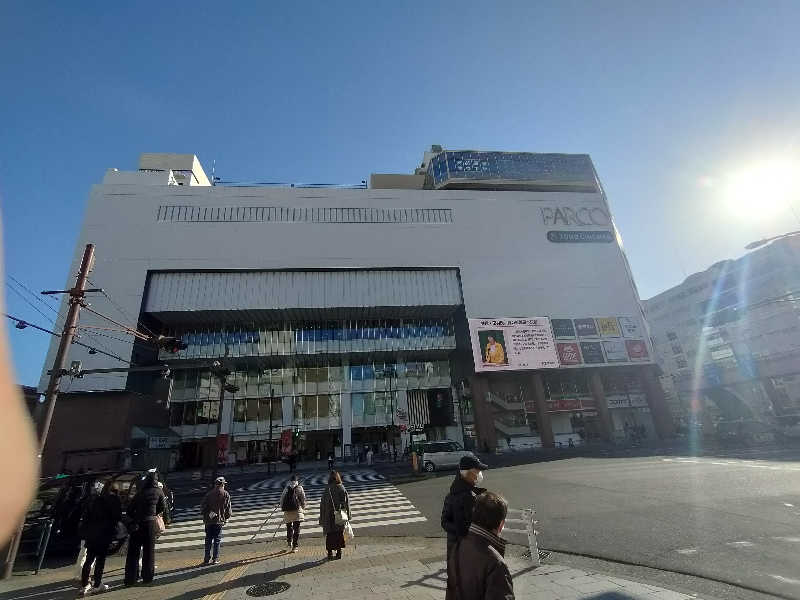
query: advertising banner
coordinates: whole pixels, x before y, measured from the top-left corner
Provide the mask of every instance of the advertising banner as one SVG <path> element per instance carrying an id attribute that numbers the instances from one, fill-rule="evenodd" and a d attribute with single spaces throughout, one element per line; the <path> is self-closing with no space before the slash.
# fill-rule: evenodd
<path id="1" fill-rule="evenodd" d="M 625 345 L 622 340 L 605 340 L 602 342 L 607 362 L 627 362 L 629 360 Z"/>
<path id="2" fill-rule="evenodd" d="M 216 436 L 217 454 L 217 464 L 226 464 L 226 459 L 227 451 L 229 443 L 229 436 L 226 434 L 219 434 Z"/>
<path id="3" fill-rule="evenodd" d="M 549 319 L 545 317 L 525 318 L 469 319 L 469 325 L 476 372 L 550 368 L 558 368 L 559 362 Z"/>
<path id="4" fill-rule="evenodd" d="M 613 317 L 597 317 L 596 321 L 599 332 L 602 337 L 621 337 L 621 335 L 618 323 L 617 318 Z"/>
<path id="5" fill-rule="evenodd" d="M 641 338 L 643 335 L 642 328 L 638 319 L 630 317 L 618 317 L 619 325 L 624 337 L 629 338 Z"/>
<path id="6" fill-rule="evenodd" d="M 581 342 L 580 345 L 584 361 L 587 364 L 598 364 L 605 363 L 605 360 L 600 342 Z"/>
<path id="7" fill-rule="evenodd" d="M 649 357 L 647 347 L 644 340 L 625 340 L 628 355 L 631 361 L 641 361 L 648 360 Z"/>
<path id="8" fill-rule="evenodd" d="M 598 334 L 594 318 L 580 318 L 578 319 L 574 319 L 574 325 L 578 336 L 583 338 L 590 337 L 597 337 Z"/>
<path id="9" fill-rule="evenodd" d="M 572 319 L 552 319 L 551 322 L 553 330 L 554 336 L 557 339 L 573 339 L 576 337 Z"/>
<path id="10" fill-rule="evenodd" d="M 556 344 L 558 353 L 559 359 L 561 365 L 577 365 L 582 364 L 582 361 L 579 346 L 577 342 L 559 342 Z"/>

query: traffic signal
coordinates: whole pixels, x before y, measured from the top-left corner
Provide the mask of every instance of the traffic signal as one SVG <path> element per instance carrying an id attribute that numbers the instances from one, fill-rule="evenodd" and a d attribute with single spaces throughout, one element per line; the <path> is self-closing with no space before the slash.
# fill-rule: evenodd
<path id="1" fill-rule="evenodd" d="M 159 335 L 156 341 L 158 348 L 174 354 L 181 350 L 185 350 L 188 346 L 186 342 L 184 342 L 178 338 L 170 336 Z"/>

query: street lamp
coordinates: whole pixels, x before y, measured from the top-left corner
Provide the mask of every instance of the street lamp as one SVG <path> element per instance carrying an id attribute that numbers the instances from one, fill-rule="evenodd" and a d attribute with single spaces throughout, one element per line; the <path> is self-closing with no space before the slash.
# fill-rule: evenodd
<path id="1" fill-rule="evenodd" d="M 773 241 L 784 238 L 789 237 L 800 234 L 800 231 L 795 231 L 755 241 L 748 244 L 745 247 L 746 250 L 750 250 L 761 247 Z"/>

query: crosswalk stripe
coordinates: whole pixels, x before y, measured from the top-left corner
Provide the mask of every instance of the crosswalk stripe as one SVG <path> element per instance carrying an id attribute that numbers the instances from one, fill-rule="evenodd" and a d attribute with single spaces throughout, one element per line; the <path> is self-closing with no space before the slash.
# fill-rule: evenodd
<path id="1" fill-rule="evenodd" d="M 398 491 L 387 491 L 383 493 L 366 495 L 356 494 L 350 494 L 351 506 L 360 505 L 368 505 L 377 502 L 385 502 L 397 499 L 402 500 L 406 498 Z M 268 497 L 258 501 L 253 501 L 245 503 L 238 502 L 235 498 L 233 499 L 234 509 L 234 515 L 239 514 L 245 514 L 254 510 L 262 510 L 275 507 L 279 498 L 272 498 Z M 185 520 L 189 516 L 199 515 L 202 508 L 196 507 L 179 511 L 175 511 L 174 520 L 177 521 Z M 307 498 L 307 506 L 312 506 L 320 501 L 321 496 L 312 496 Z"/>
<path id="2" fill-rule="evenodd" d="M 226 524 L 226 530 L 233 526 L 239 526 L 244 523 L 262 523 L 271 512 L 274 516 L 269 520 L 283 520 L 283 513 L 279 510 L 264 509 L 257 511 L 250 511 L 249 513 L 238 516 L 234 515 Z M 388 503 L 372 504 L 357 504 L 351 503 L 351 512 L 362 512 L 358 509 L 365 507 L 371 512 L 381 509 L 385 512 L 402 509 L 415 509 L 416 507 L 407 500 Z M 202 519 L 195 519 L 190 521 L 183 521 L 172 524 L 164 535 L 168 533 L 195 529 L 198 525 L 202 525 Z M 306 521 L 319 516 L 318 509 L 304 511 L 304 517 Z"/>
<path id="3" fill-rule="evenodd" d="M 379 520 L 368 522 L 354 523 L 354 529 L 358 536 L 358 528 L 365 528 L 404 524 L 419 522 L 423 522 L 427 520 L 424 516 L 414 516 L 405 518 L 395 519 Z M 223 536 L 223 543 L 231 543 L 252 541 L 256 542 L 267 541 L 273 539 L 280 539 L 280 533 L 268 532 L 259 534 L 254 539 L 252 534 L 233 536 Z M 157 549 L 163 550 L 192 547 L 200 547 L 203 545 L 202 541 L 190 540 L 182 540 L 157 544 Z M 322 528 L 318 526 L 301 528 L 301 537 L 322 533 Z"/>
<path id="4" fill-rule="evenodd" d="M 353 515 L 352 523 L 355 530 L 367 528 L 427 521 L 426 517 L 396 487 L 374 472 L 360 472 L 361 483 L 346 485 Z M 277 537 L 283 529 L 283 514 L 278 504 L 286 478 L 275 478 L 262 483 L 261 491 L 254 490 L 232 496 L 234 514 L 223 529 L 223 543 L 229 543 L 270 540 Z M 179 508 L 173 511 L 173 522 L 157 543 L 157 548 L 163 550 L 204 546 L 205 532 L 201 516 L 201 505 Z M 306 480 L 303 485 L 306 492 L 307 504 L 300 536 L 319 535 L 323 531 L 317 523 L 319 515 L 319 503 L 325 492 L 325 487 L 311 487 Z M 327 474 L 310 478 L 311 483 L 319 481 L 327 485 Z M 280 486 L 270 487 L 280 481 Z"/>

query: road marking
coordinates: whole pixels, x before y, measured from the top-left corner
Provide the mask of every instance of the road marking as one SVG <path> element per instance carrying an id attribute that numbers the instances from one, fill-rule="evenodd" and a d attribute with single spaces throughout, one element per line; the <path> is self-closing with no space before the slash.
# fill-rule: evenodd
<path id="1" fill-rule="evenodd" d="M 737 541 L 733 542 L 727 542 L 726 545 L 737 547 L 751 547 L 755 545 L 753 542 L 747 541 Z"/>
<path id="2" fill-rule="evenodd" d="M 725 466 L 727 465 L 734 464 L 736 463 L 724 462 L 713 462 L 710 464 L 715 465 L 721 465 Z"/>
<path id="3" fill-rule="evenodd" d="M 216 586 L 221 586 L 229 581 L 231 581 L 243 576 L 249 565 L 245 564 L 234 568 L 228 571 Z M 224 597 L 228 589 L 224 589 L 217 592 L 203 596 L 204 600 L 219 600 Z"/>
<path id="4" fill-rule="evenodd" d="M 776 536 L 778 537 L 774 537 L 771 539 L 792 543 L 800 543 L 800 537 L 786 536 Z"/>
<path id="5" fill-rule="evenodd" d="M 775 574 L 770 574 L 769 576 L 783 583 L 790 583 L 796 585 L 800 585 L 800 580 L 779 575 Z"/>
<path id="6" fill-rule="evenodd" d="M 793 508 L 795 504 L 784 502 L 784 506 L 791 508 Z"/>
<path id="7" fill-rule="evenodd" d="M 698 548 L 694 547 L 690 548 L 686 548 L 676 550 L 677 553 L 685 555 L 689 555 L 696 554 L 699 550 Z"/>

